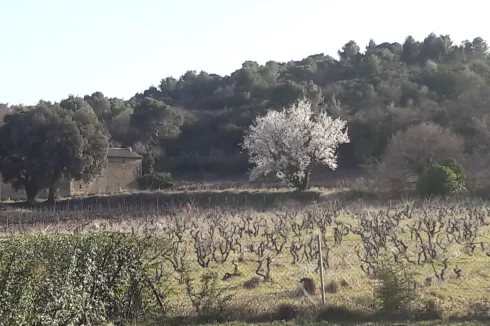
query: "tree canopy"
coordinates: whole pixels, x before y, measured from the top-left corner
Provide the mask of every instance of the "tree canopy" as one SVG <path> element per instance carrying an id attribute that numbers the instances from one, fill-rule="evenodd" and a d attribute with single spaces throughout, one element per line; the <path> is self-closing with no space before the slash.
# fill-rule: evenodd
<path id="1" fill-rule="evenodd" d="M 4 117 L 4 123 L 0 130 L 0 136 L 2 140 L 0 147 L 0 169 L 4 181 L 12 183 L 17 189 L 24 188 L 28 201 L 33 202 L 42 188 L 50 188 L 50 199 L 53 199 L 57 183 L 63 178 L 79 180 L 89 180 L 100 173 L 106 159 L 109 136 L 90 106 L 76 105 L 82 102 L 72 97 L 69 106 L 66 102 L 59 104 L 41 101 L 37 105 L 23 109 L 15 114 L 9 114 Z M 71 108 L 65 110 L 62 105 Z"/>
<path id="2" fill-rule="evenodd" d="M 363 49 L 352 39 L 340 48 L 337 58 L 320 53 L 296 61 L 282 62 L 269 61 L 263 64 L 248 60 L 237 70 L 225 76 L 202 71 L 188 71 L 178 78 L 165 77 L 158 83 L 126 100 L 110 98 L 99 92 L 80 97 L 71 96 L 60 102 L 61 107 L 71 110 L 90 107 L 110 134 L 112 146 L 135 146 L 143 154 L 150 154 L 155 160 L 155 171 L 169 171 L 174 174 L 207 173 L 243 175 L 252 167 L 240 146 L 247 129 L 257 116 L 264 116 L 268 111 L 290 106 L 300 98 L 305 97 L 311 101 L 313 108 L 327 111 L 331 117 L 346 119 L 351 143 L 339 148 L 339 166 L 346 169 L 355 168 L 368 161 L 381 158 L 391 137 L 396 133 L 423 122 L 432 122 L 452 131 L 464 140 L 466 152 L 484 151 L 481 143 L 485 138 L 487 127 L 482 121 L 488 121 L 490 93 L 490 64 L 487 42 L 479 37 L 455 45 L 448 35 L 429 34 L 424 40 L 417 40 L 410 36 L 400 43 L 372 41 Z M 8 109 L 20 110 L 25 108 L 12 105 Z"/>
<path id="3" fill-rule="evenodd" d="M 301 100 L 290 108 L 286 108 L 280 111 L 271 110 L 264 117 L 258 117 L 250 128 L 250 132 L 246 135 L 242 147 L 248 151 L 250 162 L 255 165 L 250 175 L 251 180 L 273 173 L 282 181 L 301 190 L 306 190 L 310 179 L 311 172 L 315 164 L 321 163 L 332 169 L 337 169 L 337 153 L 338 145 L 350 142 L 345 129 L 346 122 L 339 118 L 333 119 L 324 112 L 315 112 L 312 108 L 312 102 Z"/>

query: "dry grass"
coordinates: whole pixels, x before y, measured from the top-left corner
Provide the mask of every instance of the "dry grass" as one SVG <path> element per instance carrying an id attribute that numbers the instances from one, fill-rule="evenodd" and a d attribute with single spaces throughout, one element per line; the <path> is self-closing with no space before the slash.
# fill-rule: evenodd
<path id="1" fill-rule="evenodd" d="M 188 203 L 201 207 L 237 207 L 273 208 L 291 204 L 292 205 L 315 203 L 330 198 L 342 196 L 351 192 L 343 189 L 319 188 L 314 187 L 305 192 L 294 191 L 290 188 L 245 188 L 235 189 L 231 188 L 215 189 L 185 190 L 137 191 L 108 195 L 102 194 L 84 197 L 72 197 L 59 199 L 56 205 L 56 210 L 76 210 L 98 209 L 115 210 L 123 208 L 133 210 L 160 210 L 166 208 L 172 208 L 184 205 Z M 41 210 L 52 210 L 53 206 L 48 204 L 40 199 L 33 208 L 22 201 L 4 201 L 5 205 L 12 208 L 25 208 Z"/>
<path id="2" fill-rule="evenodd" d="M 306 309 L 318 309 L 322 299 L 318 290 L 315 296 L 304 295 L 299 280 L 305 277 L 314 279 L 318 288 L 320 283 L 317 269 L 316 234 L 324 234 L 324 258 L 328 265 L 325 271 L 327 288 L 327 301 L 328 305 L 373 312 L 378 308 L 374 305 L 376 281 L 360 268 L 362 263 L 355 251 L 363 249 L 364 240 L 352 231 L 362 226 L 362 221 L 377 216 L 389 218 L 403 212 L 405 205 L 377 206 L 366 203 L 341 205 L 337 203 L 290 209 L 259 210 L 239 208 L 225 210 L 204 208 L 188 205 L 175 209 L 164 209 L 147 211 L 124 209 L 67 212 L 63 211 L 45 212 L 23 210 L 9 213 L 9 221 L 3 220 L 0 229 L 1 235 L 89 232 L 111 231 L 143 234 L 150 233 L 163 239 L 163 243 L 175 245 L 173 251 L 162 245 L 161 259 L 165 278 L 170 284 L 173 291 L 167 299 L 172 316 L 194 314 L 191 303 L 186 293 L 184 284 L 179 284 L 180 273 L 171 265 L 171 260 L 182 258 L 184 265 L 190 269 L 192 278 L 196 280 L 204 271 L 217 271 L 221 277 L 226 273 L 233 274 L 236 265 L 240 274 L 219 282 L 220 287 L 233 295 L 230 305 L 252 314 L 272 313 L 283 303 Z M 431 301 L 444 316 L 462 316 L 486 314 L 490 300 L 490 259 L 487 255 L 486 245 L 490 247 L 489 235 L 490 205 L 485 202 L 448 202 L 430 206 L 409 206 L 413 210 L 410 217 L 406 217 L 397 225 L 396 234 L 408 245 L 407 257 L 414 259 L 422 248 L 410 235 L 408 227 L 427 213 L 436 217 L 444 213 L 448 218 L 454 215 L 470 220 L 475 216 L 480 216 L 483 222 L 478 228 L 474 243 L 478 245 L 473 254 L 466 251 L 464 243 L 445 244 L 446 249 L 437 251 L 438 262 L 449 259 L 444 281 L 435 278 L 434 267 L 440 272 L 441 264 L 408 265 L 413 268 L 418 285 L 419 300 L 413 304 L 418 309 Z M 257 261 L 271 257 L 270 280 L 256 274 Z M 196 249 L 215 251 L 216 261 L 208 254 L 209 266 L 205 268 L 197 263 Z M 285 246 L 279 252 L 265 233 L 276 235 L 284 232 Z M 233 248 L 225 262 L 220 262 L 220 248 L 224 248 L 227 239 L 232 239 Z M 351 229 L 336 245 L 335 240 L 335 228 L 341 231 L 343 226 Z M 257 236 L 247 234 L 246 220 L 251 221 L 250 231 L 256 222 L 259 229 Z M 292 245 L 303 246 L 299 253 L 299 261 L 293 264 Z M 313 224 L 298 232 L 293 230 L 293 226 L 307 225 L 309 221 Z M 320 232 L 319 225 L 331 218 L 325 232 Z M 265 246 L 263 256 L 253 252 L 260 245 Z M 388 240 L 388 245 L 379 249 L 388 251 L 394 248 Z M 237 229 L 243 226 L 245 230 L 239 237 Z M 179 234 L 183 240 L 177 246 Z M 274 241 L 282 242 L 280 237 Z M 242 250 L 235 243 L 240 243 Z"/>
<path id="3" fill-rule="evenodd" d="M 276 322 L 258 323 L 246 323 L 236 322 L 224 323 L 216 324 L 218 323 L 205 324 L 211 326 L 215 325 L 226 326 L 294 326 L 298 325 L 311 326 L 346 326 L 350 325 L 363 326 L 444 326 L 482 326 L 487 324 L 480 322 L 440 322 L 436 321 L 426 322 L 415 322 L 411 323 L 403 322 L 398 323 L 388 322 L 385 323 L 381 322 L 371 323 L 373 322 L 361 323 L 352 323 L 344 322 L 340 323 L 322 322 L 303 322 L 300 324 L 295 321 L 274 321 Z M 163 325 L 160 323 L 144 322 L 133 325 L 136 326 L 158 326 Z M 113 326 L 111 325 L 103 325 L 106 326 Z"/>
<path id="4" fill-rule="evenodd" d="M 345 323 L 315 322 L 311 323 L 305 323 L 300 325 L 311 326 L 344 326 L 348 325 L 367 326 L 383 326 L 381 325 L 390 326 L 440 326 L 444 325 L 459 326 L 480 326 L 485 325 L 484 323 L 474 322 L 455 323 L 441 322 L 432 322 L 402 323 L 351 323 L 353 324 Z M 286 326 L 292 326 L 299 325 L 295 322 L 291 322 L 282 321 L 284 322 L 260 323 L 261 324 L 240 323 L 232 322 L 234 323 L 211 324 L 207 324 L 210 326 L 214 325 L 227 326 Z"/>

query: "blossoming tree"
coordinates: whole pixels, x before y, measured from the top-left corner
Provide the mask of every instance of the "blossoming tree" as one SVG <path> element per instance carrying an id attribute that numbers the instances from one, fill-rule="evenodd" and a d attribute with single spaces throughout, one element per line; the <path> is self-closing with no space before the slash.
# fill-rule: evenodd
<path id="1" fill-rule="evenodd" d="M 242 148 L 248 150 L 249 162 L 255 165 L 250 174 L 251 181 L 273 173 L 282 181 L 301 190 L 307 190 L 312 169 L 315 164 L 323 164 L 334 170 L 337 166 L 337 156 L 336 151 L 340 144 L 349 143 L 349 139 L 347 134 L 346 121 L 339 119 L 334 119 L 323 112 L 314 112 L 311 107 L 311 101 L 301 100 L 289 108 L 285 108 L 281 111 L 269 111 L 265 116 L 256 118 L 244 139 Z"/>

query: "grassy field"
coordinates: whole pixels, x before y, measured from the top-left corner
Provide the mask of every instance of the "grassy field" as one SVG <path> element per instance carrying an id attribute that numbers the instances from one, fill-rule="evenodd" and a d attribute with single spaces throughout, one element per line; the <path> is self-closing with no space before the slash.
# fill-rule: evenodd
<path id="1" fill-rule="evenodd" d="M 162 244 L 152 265 L 166 309 L 165 318 L 185 318 L 196 315 L 199 303 L 190 299 L 204 293 L 202 276 L 207 273 L 216 273 L 216 284 L 206 290 L 213 303 L 226 305 L 227 318 L 239 321 L 264 321 L 321 315 L 321 304 L 318 237 L 322 246 L 322 257 L 324 262 L 327 306 L 340 308 L 344 316 L 335 316 L 346 321 L 361 321 L 378 316 L 382 304 L 375 292 L 380 283 L 374 272 L 382 261 L 395 257 L 399 258 L 398 269 L 412 273 L 415 281 L 415 299 L 404 307 L 420 314 L 428 310 L 442 318 L 487 318 L 490 299 L 489 284 L 490 279 L 489 234 L 490 228 L 489 203 L 481 201 L 454 200 L 445 202 L 417 203 L 409 202 L 383 205 L 360 201 L 354 202 L 327 201 L 319 203 L 279 205 L 248 208 L 240 204 L 222 207 L 189 203 L 182 205 L 118 205 L 108 209 L 97 205 L 58 210 L 40 209 L 35 210 L 17 209 L 9 212 L 0 219 L 0 232 L 4 237 L 16 234 L 51 234 L 89 232 L 121 232 L 156 236 Z M 311 278 L 316 286 L 315 294 L 307 294 L 300 280 L 304 278 Z M 410 291 L 406 284 L 397 291 Z M 331 314 L 323 318 L 327 320 L 336 317 Z"/>
<path id="2" fill-rule="evenodd" d="M 124 208 L 134 210 L 157 210 L 167 207 L 177 207 L 188 203 L 202 207 L 228 206 L 249 207 L 253 206 L 272 207 L 289 202 L 305 204 L 319 200 L 323 197 L 342 193 L 342 190 L 325 188 L 313 188 L 305 192 L 299 192 L 286 188 L 210 188 L 181 188 L 164 191 L 142 191 L 123 193 L 116 195 L 96 195 L 85 197 L 61 198 L 56 204 L 56 208 L 61 210 L 112 209 Z M 44 200 L 39 200 L 34 206 L 30 205 L 29 208 L 46 209 L 53 210 L 52 206 L 47 204 Z M 5 204 L 11 207 L 17 208 L 28 207 L 24 201 L 6 201 Z"/>

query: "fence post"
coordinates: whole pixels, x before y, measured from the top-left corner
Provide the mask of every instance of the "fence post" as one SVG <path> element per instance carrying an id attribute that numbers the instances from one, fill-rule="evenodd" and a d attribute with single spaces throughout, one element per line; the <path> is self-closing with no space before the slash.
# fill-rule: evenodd
<path id="1" fill-rule="evenodd" d="M 322 305 L 324 306 L 326 305 L 325 292 L 325 281 L 324 277 L 323 258 L 322 243 L 321 236 L 322 235 L 318 234 L 318 239 L 319 259 L 318 261 L 319 265 L 320 275 L 321 289 L 322 301 Z"/>

